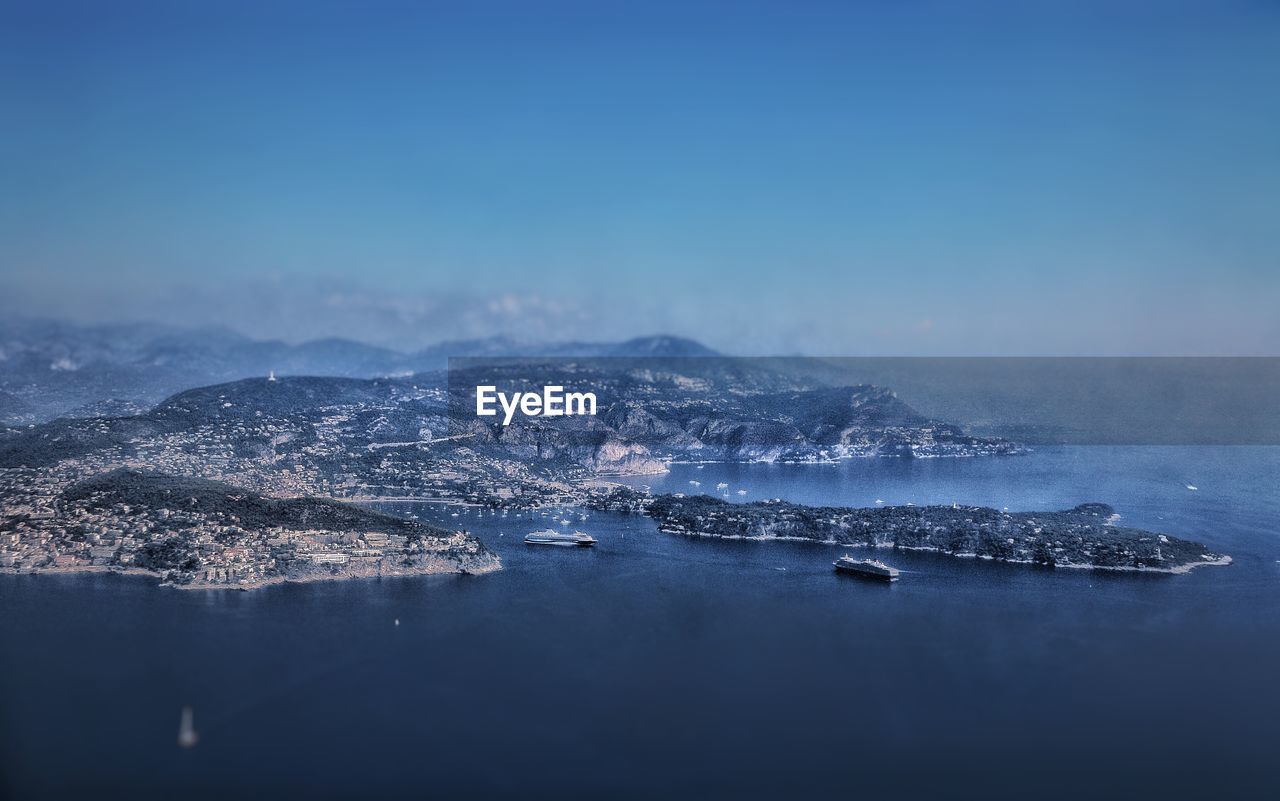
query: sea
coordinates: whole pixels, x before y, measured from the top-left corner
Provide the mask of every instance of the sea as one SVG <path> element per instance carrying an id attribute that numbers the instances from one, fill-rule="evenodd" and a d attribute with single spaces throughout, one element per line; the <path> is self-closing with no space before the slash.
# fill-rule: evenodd
<path id="1" fill-rule="evenodd" d="M 1251 798 L 1271 796 L 1280 784 L 1280 447 L 1044 447 L 1014 458 L 862 459 L 833 464 L 677 464 L 665 475 L 625 479 L 660 492 L 708 493 L 742 503 L 775 497 L 814 505 L 979 504 L 1014 510 L 1064 509 L 1089 500 L 1112 504 L 1126 524 L 1199 541 L 1235 561 L 1174 576 L 1046 569 L 921 553 L 873 552 L 903 572 L 892 586 L 835 574 L 839 547 L 797 542 L 719 541 L 662 534 L 648 519 L 564 509 L 505 516 L 472 508 L 407 502 L 379 505 L 386 511 L 473 532 L 502 557 L 505 570 L 484 576 L 441 576 L 278 585 L 250 592 L 173 590 L 147 578 L 104 574 L 0 576 L 0 796 L 8 798 L 510 798 L 514 799 L 1099 798 Z M 592 550 L 525 546 L 522 535 L 546 527 L 588 531 L 600 541 Z M 183 707 L 190 707 L 198 743 L 182 749 L 176 740 Z"/>

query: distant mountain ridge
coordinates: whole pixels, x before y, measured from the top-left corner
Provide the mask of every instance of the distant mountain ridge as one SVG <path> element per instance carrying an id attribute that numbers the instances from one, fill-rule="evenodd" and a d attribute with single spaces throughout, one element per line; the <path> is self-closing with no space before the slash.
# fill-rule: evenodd
<path id="1" fill-rule="evenodd" d="M 560 343 L 521 343 L 506 337 L 496 337 L 474 340 L 447 342 L 419 351 L 416 355 L 421 370 L 443 368 L 450 357 L 580 357 L 589 358 L 612 357 L 644 357 L 667 358 L 711 357 L 724 355 L 694 340 L 668 335 L 656 335 L 635 338 L 618 343 L 594 343 L 577 341 Z"/>
<path id="2" fill-rule="evenodd" d="M 373 378 L 405 375 L 445 369 L 450 357 L 607 356 L 689 357 L 718 355 L 715 351 L 693 340 L 667 335 L 646 336 L 617 343 L 565 342 L 520 342 L 504 336 L 441 343 L 415 352 L 404 352 L 341 338 L 330 338 L 292 344 L 277 340 L 255 340 L 222 327 L 188 329 L 148 324 L 84 326 L 58 321 L 11 321 L 0 322 L 0 425 L 26 425 L 70 414 L 90 415 L 126 405 L 148 406 L 185 389 L 269 374 Z"/>
<path id="3" fill-rule="evenodd" d="M 813 387 L 727 359 L 661 360 L 689 369 L 665 373 L 612 361 L 574 360 L 555 366 L 534 358 L 523 364 L 502 362 L 452 371 L 448 378 L 440 371 L 399 378 L 261 377 L 184 390 L 140 414 L 82 419 L 65 418 L 0 434 L 0 467 L 38 468 L 107 452 L 128 459 L 174 436 L 191 439 L 190 448 L 226 447 L 238 458 L 276 459 L 287 452 L 315 465 L 311 446 L 322 449 L 327 472 L 350 472 L 362 460 L 379 467 L 391 459 L 418 459 L 418 445 L 457 440 L 499 462 L 583 467 L 598 473 L 656 472 L 668 461 L 828 461 L 858 456 L 975 456 L 1019 453 L 1014 443 L 968 436 L 960 427 L 923 416 L 885 388 L 871 386 Z M 599 415 L 557 418 L 555 426 L 533 417 L 504 425 L 476 417 L 468 387 L 495 380 L 504 387 L 513 375 L 521 382 L 586 386 L 601 394 Z"/>

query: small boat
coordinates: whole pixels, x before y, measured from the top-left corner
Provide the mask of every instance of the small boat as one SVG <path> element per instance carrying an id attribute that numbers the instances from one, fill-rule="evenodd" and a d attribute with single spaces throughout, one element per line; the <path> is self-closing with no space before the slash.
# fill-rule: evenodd
<path id="1" fill-rule="evenodd" d="M 836 571 L 862 577 L 892 582 L 897 580 L 899 576 L 899 571 L 877 560 L 866 559 L 858 560 L 846 555 L 841 557 L 833 564 Z"/>
<path id="2" fill-rule="evenodd" d="M 193 712 L 191 707 L 187 706 L 182 708 L 178 741 L 179 746 L 183 748 L 193 748 L 197 743 L 199 738 L 193 724 Z"/>
<path id="3" fill-rule="evenodd" d="M 524 541 L 528 544 L 552 545 L 574 547 L 587 547 L 594 546 L 597 542 L 594 538 L 580 531 L 569 533 L 558 532 L 551 529 L 541 530 L 527 534 Z"/>

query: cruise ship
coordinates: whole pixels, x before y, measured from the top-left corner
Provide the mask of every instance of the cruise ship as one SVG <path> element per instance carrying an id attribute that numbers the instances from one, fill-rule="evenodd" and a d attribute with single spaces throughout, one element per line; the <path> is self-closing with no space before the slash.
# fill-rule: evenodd
<path id="1" fill-rule="evenodd" d="M 841 557 L 833 564 L 837 572 L 846 573 L 863 577 L 892 582 L 897 580 L 899 576 L 898 570 L 879 561 L 870 559 L 858 560 L 846 555 Z"/>
<path id="2" fill-rule="evenodd" d="M 564 533 L 549 529 L 528 533 L 524 540 L 526 544 L 532 544 L 587 547 L 595 545 L 597 541 L 592 537 L 582 532 Z"/>

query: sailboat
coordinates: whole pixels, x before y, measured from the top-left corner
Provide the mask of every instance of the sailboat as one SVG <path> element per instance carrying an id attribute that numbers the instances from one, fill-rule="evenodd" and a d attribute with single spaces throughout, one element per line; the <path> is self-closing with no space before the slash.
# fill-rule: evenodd
<path id="1" fill-rule="evenodd" d="M 193 712 L 191 707 L 187 706 L 182 708 L 180 727 L 178 737 L 178 743 L 180 747 L 189 748 L 195 746 L 199 739 L 198 735 L 193 726 Z"/>

